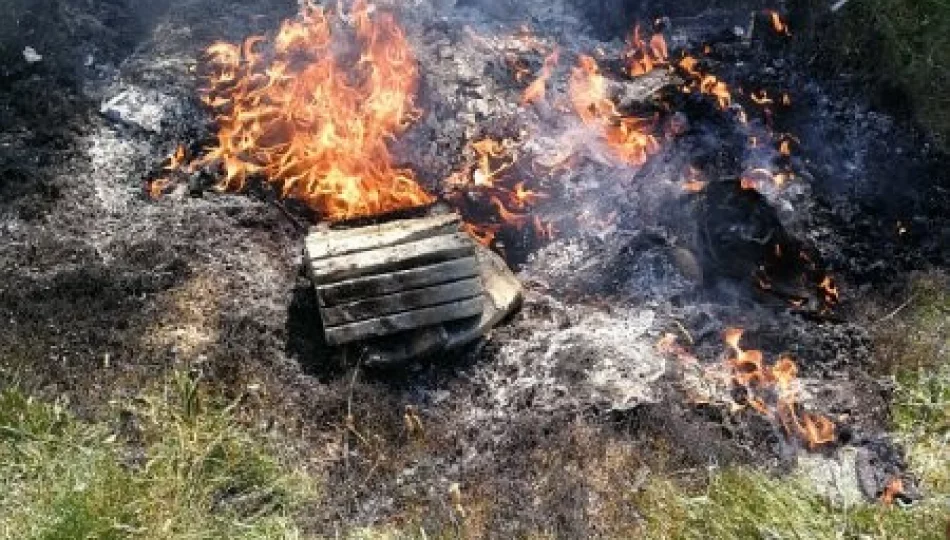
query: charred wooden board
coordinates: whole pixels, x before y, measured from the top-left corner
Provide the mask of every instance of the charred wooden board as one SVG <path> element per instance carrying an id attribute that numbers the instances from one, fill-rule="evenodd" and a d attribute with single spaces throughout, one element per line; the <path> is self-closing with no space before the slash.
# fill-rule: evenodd
<path id="1" fill-rule="evenodd" d="M 461 232 L 461 223 L 457 215 L 443 215 L 423 218 L 398 220 L 380 225 L 348 229 L 314 231 L 306 238 L 306 262 L 316 289 L 327 343 L 337 345 L 366 340 L 480 316 L 484 308 L 484 287 L 480 276 L 475 243 L 468 234 Z"/>
<path id="2" fill-rule="evenodd" d="M 472 298 L 480 296 L 483 290 L 480 280 L 476 277 L 418 289 L 413 289 L 381 296 L 375 296 L 323 309 L 323 321 L 330 326 L 371 319 L 382 315 L 388 315 L 425 307 L 435 306 L 463 298 Z"/>
<path id="3" fill-rule="evenodd" d="M 319 302 L 321 306 L 333 306 L 351 302 L 368 297 L 381 296 L 416 289 L 420 289 L 446 283 L 478 277 L 478 263 L 475 257 L 465 257 L 439 263 L 379 275 L 356 278 L 317 286 Z"/>
<path id="4" fill-rule="evenodd" d="M 474 245 L 470 236 L 466 233 L 459 232 L 452 234 L 432 237 L 392 246 L 371 248 L 363 251 L 333 257 L 311 258 L 310 265 L 313 277 L 318 284 L 331 283 L 359 277 L 379 275 L 462 258 L 474 255 Z"/>
<path id="5" fill-rule="evenodd" d="M 350 229 L 318 231 L 311 232 L 306 239 L 306 250 L 312 259 L 323 259 L 356 253 L 372 249 L 386 247 L 445 234 L 457 233 L 460 229 L 460 221 L 457 215 L 450 214 L 426 218 L 397 220 L 378 225 Z"/>
<path id="6" fill-rule="evenodd" d="M 404 331 L 422 328 L 456 320 L 480 316 L 484 308 L 483 300 L 480 296 L 435 306 L 420 308 L 363 321 L 349 323 L 331 327 L 325 327 L 327 342 L 334 345 L 358 341 L 372 337 L 383 336 Z"/>

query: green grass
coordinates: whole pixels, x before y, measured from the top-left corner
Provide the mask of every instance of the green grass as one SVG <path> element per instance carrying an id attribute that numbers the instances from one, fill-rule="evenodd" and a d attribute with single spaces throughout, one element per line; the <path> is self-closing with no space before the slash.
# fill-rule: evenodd
<path id="1" fill-rule="evenodd" d="M 858 63 L 858 68 L 905 91 L 909 97 L 918 121 L 933 132 L 945 148 L 950 141 L 950 95 L 946 92 L 950 79 L 950 3 L 945 0 L 852 0 L 842 12 L 842 17 L 835 17 L 823 39 L 830 42 L 825 44 L 843 53 Z"/>
<path id="2" fill-rule="evenodd" d="M 945 496 L 950 504 L 950 279 L 943 276 L 926 276 L 916 280 L 910 289 L 914 299 L 908 311 L 894 327 L 901 335 L 899 354 L 891 363 L 890 370 L 897 383 L 897 391 L 892 409 L 892 419 L 899 438 L 908 450 L 908 458 L 921 479 L 924 489 Z"/>
<path id="3" fill-rule="evenodd" d="M 272 445 L 239 425 L 229 407 L 204 407 L 197 382 L 179 375 L 161 389 L 130 405 L 114 422 L 95 424 L 81 422 L 56 405 L 36 402 L 14 389 L 0 390 L 0 538 L 21 540 L 114 539 L 255 539 L 298 538 L 300 534 L 293 520 L 294 511 L 315 494 L 312 482 L 283 462 Z M 120 416 L 135 427 L 117 431 Z"/>
<path id="4" fill-rule="evenodd" d="M 780 539 L 834 539 L 843 538 L 944 539 L 948 510 L 945 501 L 933 499 L 908 509 L 872 504 L 864 504 L 848 509 L 834 507 L 820 497 L 804 480 L 797 478 L 776 478 L 748 468 L 732 467 L 712 473 L 705 487 L 691 489 L 669 479 L 658 479 L 651 482 L 636 500 L 643 519 L 642 537 L 653 539 L 736 539 L 757 538 Z"/>

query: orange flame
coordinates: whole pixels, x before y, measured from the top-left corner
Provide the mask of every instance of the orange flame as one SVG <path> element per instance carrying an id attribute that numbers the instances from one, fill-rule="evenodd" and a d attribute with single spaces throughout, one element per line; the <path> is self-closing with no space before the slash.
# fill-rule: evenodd
<path id="1" fill-rule="evenodd" d="M 783 156 L 788 158 L 791 154 L 791 150 L 790 141 L 787 139 L 782 139 L 779 144 L 779 153 Z"/>
<path id="2" fill-rule="evenodd" d="M 477 153 L 477 167 L 472 174 L 472 180 L 475 186 L 483 186 L 492 187 L 497 177 L 512 165 L 513 160 L 507 160 L 506 149 L 502 141 L 489 138 L 485 138 L 477 141 L 471 144 L 472 149 Z M 493 161 L 499 161 L 500 159 L 501 163 L 493 167 Z"/>
<path id="3" fill-rule="evenodd" d="M 691 56 L 685 56 L 679 61 L 678 65 L 686 74 L 696 78 L 701 77 L 701 73 L 697 69 L 698 64 L 698 60 Z"/>
<path id="4" fill-rule="evenodd" d="M 220 164 L 226 174 L 219 187 L 231 190 L 242 190 L 251 176 L 261 175 L 279 188 L 284 196 L 298 198 L 332 221 L 374 215 L 428 204 L 434 199 L 419 186 L 412 171 L 394 167 L 386 143 L 419 114 L 413 105 L 418 67 L 402 30 L 388 14 L 373 15 L 364 0 L 356 0 L 350 13 L 351 26 L 361 50 L 355 66 L 342 66 L 334 54 L 338 34 L 332 31 L 328 12 L 307 2 L 296 19 L 284 21 L 273 41 L 257 36 L 248 38 L 243 44 L 216 43 L 206 50 L 210 66 L 209 86 L 204 92 L 203 101 L 216 111 L 218 130 L 216 142 L 198 164 Z"/>
<path id="5" fill-rule="evenodd" d="M 521 101 L 523 105 L 527 105 L 541 101 L 545 98 L 547 81 L 550 79 L 556 66 L 559 61 L 559 52 L 556 47 L 545 59 L 539 76 L 531 83 L 523 93 Z"/>
<path id="6" fill-rule="evenodd" d="M 833 306 L 838 304 L 840 300 L 840 293 L 836 284 L 830 275 L 826 275 L 819 284 L 819 289 L 822 294 L 823 300 L 826 306 Z"/>
<path id="7" fill-rule="evenodd" d="M 701 92 L 715 96 L 721 109 L 726 109 L 732 104 L 732 97 L 727 85 L 722 81 L 713 75 L 707 75 L 702 78 L 700 85 Z"/>
<path id="8" fill-rule="evenodd" d="M 490 246 L 495 239 L 500 230 L 500 226 L 492 224 L 475 224 L 465 222 L 463 227 L 476 241 L 485 246 Z"/>
<path id="9" fill-rule="evenodd" d="M 643 165 L 649 156 L 659 151 L 659 144 L 655 136 L 649 132 L 648 125 L 651 121 L 639 118 L 623 116 L 607 95 L 607 84 L 595 60 L 589 56 L 580 56 L 579 65 L 573 68 L 569 83 L 569 93 L 575 111 L 586 124 L 600 128 L 603 132 L 607 145 L 621 161 L 633 165 Z"/>
<path id="10" fill-rule="evenodd" d="M 772 104 L 773 100 L 768 96 L 767 90 L 761 90 L 750 93 L 750 99 L 758 105 L 765 105 Z"/>
<path id="11" fill-rule="evenodd" d="M 893 504 L 897 496 L 902 494 L 904 490 L 903 480 L 899 477 L 895 477 L 890 480 L 880 496 L 880 499 L 882 503 L 889 506 Z"/>
<path id="12" fill-rule="evenodd" d="M 697 88 L 700 93 L 710 95 L 716 98 L 718 104 L 721 109 L 726 109 L 730 107 L 732 103 L 732 95 L 727 84 L 716 76 L 711 74 L 705 73 L 700 69 L 698 60 L 694 57 L 686 55 L 675 65 L 687 76 L 692 79 L 692 83 L 683 89 L 687 93 Z M 745 123 L 744 118 L 741 122 Z"/>
<path id="13" fill-rule="evenodd" d="M 472 155 L 459 171 L 446 178 L 445 185 L 457 189 L 446 192 L 446 199 L 459 204 L 466 223 L 465 228 L 475 239 L 484 245 L 491 246 L 502 231 L 508 228 L 520 231 L 530 224 L 539 240 L 553 239 L 555 232 L 554 224 L 545 222 L 531 213 L 537 203 L 549 195 L 526 186 L 527 182 L 519 180 L 510 172 L 516 161 L 512 146 L 516 143 L 508 139 L 503 140 L 484 138 L 468 144 Z M 464 210 L 474 208 L 480 208 L 478 215 L 472 216 Z"/>
<path id="14" fill-rule="evenodd" d="M 643 41 L 640 35 L 640 28 L 638 24 L 628 39 L 628 44 L 625 56 L 629 58 L 628 72 L 632 76 L 640 76 L 649 73 L 657 66 L 666 64 L 669 54 L 668 46 L 664 37 L 660 32 L 652 35 L 648 43 Z"/>
<path id="15" fill-rule="evenodd" d="M 769 418 L 779 420 L 787 434 L 801 439 L 811 450 L 836 441 L 836 428 L 834 423 L 826 417 L 807 412 L 799 412 L 800 407 L 797 402 L 798 389 L 797 384 L 798 367 L 792 358 L 783 354 L 773 365 L 769 366 L 765 363 L 763 351 L 755 350 L 744 350 L 740 345 L 744 330 L 736 328 L 724 330 L 723 339 L 731 351 L 726 363 L 731 372 L 733 383 L 747 390 L 747 404 L 761 414 Z M 777 394 L 774 407 L 767 404 L 766 398 L 773 388 Z"/>
<path id="16" fill-rule="evenodd" d="M 684 192 L 691 193 L 698 193 L 704 191 L 709 182 L 705 180 L 701 171 L 693 166 L 689 166 L 686 170 L 681 186 Z"/>
<path id="17" fill-rule="evenodd" d="M 548 197 L 547 195 L 524 187 L 524 182 L 518 182 L 514 187 L 511 193 L 513 202 L 516 207 L 520 209 L 535 204 L 539 199 Z"/>
<path id="18" fill-rule="evenodd" d="M 149 197 L 154 200 L 158 200 L 164 195 L 165 191 L 171 183 L 171 179 L 163 177 L 151 180 L 147 183 L 146 190 Z"/>
<path id="19" fill-rule="evenodd" d="M 186 163 L 187 151 L 184 145 L 178 145 L 174 153 L 168 158 L 169 162 L 164 168 L 165 170 L 172 171 L 178 170 L 180 168 Z"/>
<path id="20" fill-rule="evenodd" d="M 690 193 L 699 193 L 705 190 L 708 184 L 708 182 L 700 180 L 690 180 L 682 183 L 682 188 L 685 192 Z"/>
<path id="21" fill-rule="evenodd" d="M 769 14 L 771 25 L 774 31 L 780 35 L 791 36 L 790 30 L 787 24 L 784 22 L 779 13 L 773 10 L 769 10 L 765 13 Z"/>

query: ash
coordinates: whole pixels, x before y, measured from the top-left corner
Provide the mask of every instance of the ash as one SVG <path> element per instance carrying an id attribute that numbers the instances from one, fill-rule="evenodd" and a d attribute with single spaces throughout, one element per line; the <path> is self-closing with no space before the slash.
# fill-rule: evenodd
<path id="1" fill-rule="evenodd" d="M 584 479 L 570 474 L 548 499 L 539 499 L 530 473 L 537 455 L 574 444 L 579 421 L 594 426 L 595 438 L 642 448 L 651 437 L 672 440 L 684 465 L 745 460 L 787 470 L 804 451 L 776 425 L 751 415 L 728 417 L 729 388 L 691 377 L 658 351 L 655 343 L 668 331 L 690 340 L 692 353 L 710 366 L 723 361 L 722 330 L 733 325 L 747 329 L 748 347 L 797 357 L 806 405 L 844 425 L 832 447 L 807 459 L 810 469 L 828 469 L 838 447 L 885 471 L 901 470 L 900 451 L 886 441 L 885 386 L 872 376 L 874 353 L 859 304 L 870 290 L 890 287 L 906 271 L 948 261 L 950 225 L 929 185 L 937 185 L 933 154 L 911 129 L 876 111 L 844 86 L 814 79 L 794 52 L 746 43 L 734 30 L 748 23 L 749 9 L 638 13 L 618 29 L 609 15 L 617 2 L 467 0 L 420 0 L 380 3 L 403 23 L 420 63 L 422 119 L 394 145 L 400 159 L 413 166 L 432 192 L 463 161 L 469 141 L 485 136 L 517 138 L 527 159 L 543 164 L 566 136 L 585 159 L 562 177 L 541 212 L 550 219 L 587 214 L 603 221 L 576 221 L 543 246 L 515 236 L 509 254 L 529 292 L 523 311 L 477 348 L 393 375 L 365 373 L 351 390 L 345 364 L 319 342 L 315 300 L 300 270 L 300 231 L 267 193 L 221 194 L 198 174 L 157 202 L 144 197 L 142 186 L 180 142 L 199 148 L 214 124 L 197 100 L 196 65 L 206 44 L 270 32 L 297 9 L 291 1 L 174 0 L 130 17 L 114 2 L 104 2 L 79 20 L 61 12 L 47 21 L 26 21 L 37 28 L 30 43 L 4 44 L 0 68 L 7 75 L 0 101 L 0 314 L 0 350 L 31 388 L 46 396 L 64 396 L 77 411 L 92 415 L 172 369 L 190 366 L 227 395 L 246 395 L 266 412 L 261 423 L 322 454 L 327 476 L 344 486 L 313 518 L 319 531 L 385 520 L 411 504 L 431 504 L 437 521 L 446 520 L 445 486 L 452 482 L 481 486 L 513 508 L 507 521 L 488 525 L 493 536 L 517 535 L 512 523 L 539 523 L 585 497 Z M 736 84 L 779 84 L 796 95 L 796 111 L 784 128 L 801 138 L 800 181 L 786 190 L 766 189 L 753 199 L 715 181 L 702 196 L 685 195 L 679 187 L 685 166 L 698 162 L 727 177 L 774 156 L 745 149 L 750 128 L 738 128 L 707 101 L 684 103 L 690 132 L 637 168 L 619 165 L 579 123 L 550 105 L 519 106 L 521 90 L 504 63 L 513 54 L 537 68 L 555 43 L 564 57 L 549 92 L 564 95 L 566 74 L 577 55 L 600 49 L 616 58 L 627 23 L 668 15 L 673 50 L 715 43 L 718 74 Z M 764 227 L 788 236 L 789 242 L 812 250 L 839 279 L 845 300 L 832 317 L 808 316 L 750 284 L 747 273 L 760 254 L 754 240 Z M 354 398 L 360 425 L 412 457 L 393 457 L 380 472 L 368 450 L 354 449 L 347 470 L 331 444 L 346 399 Z M 399 427 L 406 404 L 417 405 L 430 432 L 429 454 L 413 454 Z M 630 102 L 647 102 L 668 80 L 610 81 Z M 861 477 L 864 495 L 873 497 L 888 475 L 867 470 Z M 567 536 L 587 536 L 583 516 L 565 515 Z M 816 293 L 776 279 L 814 309 Z M 891 234 L 897 216 L 912 229 L 905 238 Z M 32 46 L 43 60 L 25 63 L 24 46 Z M 369 485 L 356 485 L 354 474 L 376 472 Z M 521 25 L 531 28 L 531 40 L 518 36 Z"/>

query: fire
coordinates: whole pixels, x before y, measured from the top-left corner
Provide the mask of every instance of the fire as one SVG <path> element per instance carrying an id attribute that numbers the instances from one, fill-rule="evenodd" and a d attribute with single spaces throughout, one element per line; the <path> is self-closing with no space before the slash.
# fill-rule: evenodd
<path id="1" fill-rule="evenodd" d="M 540 241 L 553 239 L 555 232 L 554 224 L 545 222 L 533 212 L 540 201 L 548 197 L 546 193 L 528 186 L 528 182 L 518 178 L 514 170 L 517 158 L 514 146 L 517 142 L 507 139 L 502 140 L 487 137 L 468 144 L 469 157 L 462 167 L 447 178 L 445 184 L 449 188 L 444 197 L 460 210 L 465 221 L 465 228 L 475 239 L 484 245 L 491 246 L 503 230 L 521 231 L 529 227 Z"/>
<path id="2" fill-rule="evenodd" d="M 708 184 L 706 181 L 696 180 L 692 180 L 685 182 L 682 186 L 683 190 L 688 193 L 699 193 L 705 190 L 705 189 Z"/>
<path id="3" fill-rule="evenodd" d="M 770 182 L 777 187 L 781 187 L 792 178 L 791 173 L 783 172 L 774 173 L 764 168 L 754 168 L 743 172 L 740 178 L 740 185 L 742 189 L 761 190 L 763 186 Z"/>
<path id="4" fill-rule="evenodd" d="M 147 196 L 154 200 L 160 199 L 166 192 L 173 182 L 173 178 L 169 176 L 150 179 L 146 182 L 145 189 Z M 178 145 L 173 153 L 168 156 L 167 160 L 167 164 L 161 168 L 169 173 L 174 173 L 182 169 L 187 163 L 188 154 L 187 149 L 184 145 Z"/>
<path id="5" fill-rule="evenodd" d="M 601 129 L 608 146 L 621 161 L 633 165 L 643 165 L 649 156 L 659 151 L 659 144 L 656 138 L 650 131 L 652 120 L 623 116 L 607 95 L 607 83 L 593 57 L 581 55 L 578 66 L 573 68 L 569 82 L 569 93 L 573 107 L 584 123 Z"/>
<path id="6" fill-rule="evenodd" d="M 187 150 L 184 145 L 178 145 L 174 153 L 168 157 L 169 163 L 163 168 L 168 171 L 174 171 L 179 169 L 186 163 L 187 155 Z"/>
<path id="7" fill-rule="evenodd" d="M 524 182 L 518 182 L 514 187 L 511 193 L 512 197 L 512 201 L 515 205 L 519 209 L 536 204 L 539 199 L 546 198 L 548 195 L 524 188 Z"/>
<path id="8" fill-rule="evenodd" d="M 784 22 L 779 13 L 773 10 L 769 10 L 765 12 L 769 15 L 771 25 L 774 31 L 780 35 L 791 36 L 790 30 L 787 24 Z"/>
<path id="9" fill-rule="evenodd" d="M 544 100 L 546 92 L 546 85 L 559 61 L 559 52 L 556 47 L 545 59 L 539 76 L 529 85 L 522 95 L 522 104 L 526 105 L 538 102 Z"/>
<path id="10" fill-rule="evenodd" d="M 730 350 L 726 363 L 732 375 L 733 384 L 745 389 L 747 396 L 747 405 L 768 418 L 779 421 L 788 435 L 800 438 L 811 450 L 836 441 L 836 428 L 834 423 L 826 417 L 803 411 L 798 403 L 797 365 L 791 357 L 783 355 L 771 366 L 766 364 L 762 350 L 745 350 L 739 345 L 745 330 L 737 328 L 729 328 L 723 334 L 723 339 Z M 768 397 L 772 394 L 776 395 L 774 405 L 769 405 Z"/>
<path id="11" fill-rule="evenodd" d="M 763 90 L 752 92 L 750 95 L 751 100 L 758 105 L 766 105 L 774 103 L 772 99 L 768 95 L 767 91 Z"/>
<path id="12" fill-rule="evenodd" d="M 477 167 L 472 173 L 472 181 L 475 186 L 486 186 L 490 187 L 494 186 L 494 180 L 513 164 L 513 158 L 508 160 L 507 151 L 502 141 L 489 138 L 485 138 L 477 141 L 471 144 L 472 149 L 477 153 Z M 493 161 L 499 161 L 499 164 L 493 165 Z"/>
<path id="13" fill-rule="evenodd" d="M 723 333 L 723 339 L 728 349 L 725 366 L 728 370 L 727 382 L 743 390 L 741 402 L 732 402 L 732 412 L 749 408 L 781 426 L 787 435 L 801 440 L 812 450 L 836 441 L 836 426 L 830 419 L 803 410 L 798 402 L 800 387 L 798 380 L 798 366 L 790 356 L 782 355 L 771 365 L 766 361 L 764 353 L 758 350 L 745 350 L 740 343 L 745 331 L 739 328 L 728 328 Z M 681 366 L 693 366 L 698 364 L 698 359 L 683 346 L 678 343 L 675 335 L 666 333 L 656 345 L 659 353 L 677 358 Z M 706 369 L 701 372 L 704 379 L 710 382 L 720 381 L 722 372 Z"/>
<path id="14" fill-rule="evenodd" d="M 703 94 L 711 95 L 716 98 L 718 104 L 721 109 L 726 109 L 730 107 L 732 103 L 732 95 L 727 84 L 716 76 L 711 74 L 705 73 L 700 69 L 699 62 L 695 57 L 689 56 L 684 56 L 676 65 L 686 76 L 692 79 L 692 83 L 685 87 L 684 91 L 689 92 L 696 90 Z"/>
<path id="15" fill-rule="evenodd" d="M 903 480 L 899 477 L 895 477 L 890 480 L 880 496 L 880 499 L 882 503 L 889 506 L 893 504 L 897 496 L 901 495 L 904 491 Z"/>
<path id="16" fill-rule="evenodd" d="M 464 228 L 476 241 L 485 246 L 490 246 L 495 240 L 498 233 L 501 229 L 501 225 L 491 224 L 484 224 L 464 223 Z"/>
<path id="17" fill-rule="evenodd" d="M 783 156 L 788 158 L 791 154 L 791 149 L 790 140 L 786 139 L 782 139 L 779 144 L 779 153 Z"/>
<path id="18" fill-rule="evenodd" d="M 171 179 L 162 177 L 164 178 L 160 178 L 154 179 L 148 182 L 146 186 L 146 192 L 151 199 L 156 200 L 160 199 L 165 192 L 165 191 L 171 183 Z"/>
<path id="19" fill-rule="evenodd" d="M 709 182 L 704 179 L 701 171 L 692 166 L 689 166 L 686 171 L 685 177 L 682 186 L 681 184 L 682 190 L 688 193 L 698 193 L 704 191 Z"/>
<path id="20" fill-rule="evenodd" d="M 725 109 L 731 105 L 732 101 L 732 97 L 727 85 L 722 81 L 713 75 L 706 75 L 701 79 L 700 86 L 701 93 L 712 95 L 717 99 L 720 108 Z"/>
<path id="21" fill-rule="evenodd" d="M 840 301 L 840 293 L 836 284 L 830 275 L 826 275 L 819 284 L 818 287 L 822 297 L 825 306 L 836 306 Z"/>
<path id="22" fill-rule="evenodd" d="M 689 56 L 684 56 L 677 65 L 688 75 L 695 77 L 701 77 L 701 75 L 697 68 L 698 64 L 698 60 L 696 58 Z"/>
<path id="23" fill-rule="evenodd" d="M 374 215 L 428 204 L 434 199 L 418 185 L 413 171 L 395 167 L 386 142 L 405 129 L 420 112 L 413 106 L 418 67 L 402 30 L 388 14 L 375 14 L 363 0 L 356 0 L 346 19 L 361 53 L 354 66 L 346 66 L 334 55 L 345 32 L 337 32 L 327 10 L 306 2 L 297 18 L 285 21 L 272 41 L 262 36 L 249 37 L 243 44 L 217 43 L 207 49 L 210 74 L 202 100 L 217 113 L 217 141 L 196 164 L 221 166 L 225 173 L 220 188 L 241 191 L 251 177 L 260 176 L 280 189 L 283 196 L 300 199 L 330 221 Z"/>
<path id="24" fill-rule="evenodd" d="M 666 65 L 669 55 L 668 45 L 663 35 L 659 33 L 652 35 L 648 42 L 644 42 L 640 34 L 640 28 L 638 24 L 628 39 L 628 46 L 624 56 L 628 58 L 628 73 L 632 76 L 642 76 L 652 71 L 657 66 Z"/>
<path id="25" fill-rule="evenodd" d="M 792 152 L 793 145 L 799 145 L 801 141 L 793 135 L 787 133 L 781 135 L 778 140 L 778 149 L 781 156 L 786 157 L 790 157 Z"/>

